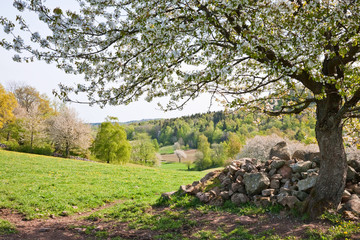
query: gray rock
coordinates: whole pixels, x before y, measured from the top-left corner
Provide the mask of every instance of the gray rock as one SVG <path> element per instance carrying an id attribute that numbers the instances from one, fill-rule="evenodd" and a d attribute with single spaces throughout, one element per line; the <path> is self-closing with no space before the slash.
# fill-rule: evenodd
<path id="1" fill-rule="evenodd" d="M 355 185 L 354 188 L 354 190 L 353 190 L 356 194 L 360 194 L 360 186 L 359 185 Z"/>
<path id="2" fill-rule="evenodd" d="M 232 196 L 234 193 L 231 189 L 228 191 L 229 196 Z"/>
<path id="3" fill-rule="evenodd" d="M 270 177 L 271 176 L 275 175 L 275 174 L 277 170 L 278 169 L 273 168 L 275 169 L 271 169 L 269 172 Z"/>
<path id="4" fill-rule="evenodd" d="M 351 196 L 352 196 L 350 192 L 346 190 L 344 190 L 344 192 L 342 196 L 342 200 L 340 200 L 344 203 L 350 200 Z"/>
<path id="5" fill-rule="evenodd" d="M 355 170 L 355 169 L 350 166 L 348 166 L 347 173 L 347 175 L 346 180 L 349 181 L 355 180 L 357 178 L 358 174 Z"/>
<path id="6" fill-rule="evenodd" d="M 192 193 L 195 189 L 195 187 L 189 184 L 187 185 L 182 185 L 180 186 L 180 190 L 184 193 L 188 194 L 192 194 Z"/>
<path id="7" fill-rule="evenodd" d="M 238 190 L 242 190 L 240 189 L 245 187 L 243 185 L 245 184 L 239 183 L 235 182 L 237 183 L 232 183 L 231 186 L 231 190 L 234 192 L 238 192 Z"/>
<path id="8" fill-rule="evenodd" d="M 280 187 L 280 181 L 275 179 L 272 179 L 270 183 L 270 188 L 275 189 L 279 189 Z"/>
<path id="9" fill-rule="evenodd" d="M 200 181 L 202 183 L 204 183 L 213 178 L 214 178 L 220 174 L 220 172 L 218 171 L 212 171 L 214 172 L 210 172 L 203 177 Z"/>
<path id="10" fill-rule="evenodd" d="M 199 181 L 195 181 L 192 183 L 192 187 L 193 185 L 194 187 L 198 185 L 199 185 L 200 182 Z"/>
<path id="11" fill-rule="evenodd" d="M 223 172 L 219 174 L 218 178 L 220 182 L 223 182 L 227 177 L 225 173 Z"/>
<path id="12" fill-rule="evenodd" d="M 283 177 L 281 178 L 286 178 L 290 179 L 292 175 L 292 170 L 289 166 L 285 165 L 283 167 L 279 168 L 277 172 Z"/>
<path id="13" fill-rule="evenodd" d="M 212 191 L 214 191 L 216 196 L 218 196 L 219 195 L 221 191 L 220 187 L 217 186 L 213 188 Z"/>
<path id="14" fill-rule="evenodd" d="M 270 180 L 269 179 L 265 173 L 247 173 L 244 175 L 244 179 L 243 181 L 245 185 L 245 188 L 248 194 L 251 195 L 260 194 L 262 190 L 266 189 L 270 184 Z"/>
<path id="15" fill-rule="evenodd" d="M 232 195 L 231 199 L 232 203 L 233 203 L 238 206 L 251 200 L 244 194 L 242 193 L 236 193 Z"/>
<path id="16" fill-rule="evenodd" d="M 292 158 L 294 159 L 301 160 L 306 160 L 306 156 L 307 152 L 304 150 L 296 150 L 293 154 Z"/>
<path id="17" fill-rule="evenodd" d="M 280 174 L 273 174 L 275 175 L 271 176 L 271 180 L 274 180 L 272 179 L 277 180 L 281 180 L 282 179 L 282 175 Z"/>
<path id="18" fill-rule="evenodd" d="M 283 186 L 283 188 L 290 189 L 291 185 L 291 181 L 289 180 L 287 180 Z"/>
<path id="19" fill-rule="evenodd" d="M 360 172 L 360 160 L 358 160 L 352 159 L 354 160 L 350 160 L 348 163 L 348 165 L 355 169 L 355 171 Z"/>
<path id="20" fill-rule="evenodd" d="M 166 200 L 170 200 L 172 196 L 176 191 L 171 191 L 173 192 L 169 192 L 163 193 L 162 192 L 161 197 Z"/>
<path id="21" fill-rule="evenodd" d="M 278 143 L 272 148 L 271 148 L 270 152 L 269 159 L 271 159 L 274 157 L 278 157 L 279 159 L 286 160 L 290 160 L 291 158 L 291 154 L 286 142 L 284 141 Z"/>
<path id="22" fill-rule="evenodd" d="M 235 174 L 235 178 L 237 178 L 239 176 L 243 177 L 246 172 L 244 169 L 239 169 Z"/>
<path id="23" fill-rule="evenodd" d="M 356 221 L 360 219 L 351 212 L 352 211 L 344 211 L 342 214 L 342 216 L 345 220 Z"/>
<path id="24" fill-rule="evenodd" d="M 302 191 L 297 191 L 293 190 L 292 193 L 292 195 L 297 197 L 300 201 L 304 201 L 308 196 L 309 194 L 306 193 Z"/>
<path id="25" fill-rule="evenodd" d="M 348 202 L 345 203 L 344 207 L 345 209 L 353 212 L 357 214 L 360 214 L 360 201 L 359 197 L 355 194 L 353 194 Z"/>
<path id="26" fill-rule="evenodd" d="M 309 177 L 305 179 L 299 181 L 297 185 L 300 192 L 301 191 L 305 191 L 315 186 L 316 180 L 317 180 L 317 176 L 313 176 Z"/>
<path id="27" fill-rule="evenodd" d="M 230 174 L 232 174 L 232 175 L 236 173 L 238 169 L 239 170 L 240 169 L 236 166 L 230 165 L 227 167 L 229 170 Z"/>
<path id="28" fill-rule="evenodd" d="M 199 192 L 196 194 L 196 196 L 201 202 L 206 203 L 210 201 L 210 193 L 206 192 L 207 193 Z"/>
<path id="29" fill-rule="evenodd" d="M 242 160 L 233 160 L 231 164 L 232 165 L 236 167 L 241 167 L 241 165 L 245 162 Z"/>
<path id="30" fill-rule="evenodd" d="M 280 204 L 284 206 L 288 206 L 289 208 L 293 208 L 299 201 L 300 203 L 299 199 L 298 199 L 294 196 L 286 196 L 282 198 L 281 201 L 278 201 Z"/>
<path id="31" fill-rule="evenodd" d="M 294 164 L 291 164 L 290 166 L 293 172 L 296 173 L 305 172 L 311 168 L 312 166 L 312 162 L 310 161 L 301 161 Z"/>
<path id="32" fill-rule="evenodd" d="M 222 191 L 221 193 L 220 191 L 220 196 L 225 200 L 231 199 L 230 198 L 230 196 L 228 191 Z"/>
<path id="33" fill-rule="evenodd" d="M 278 169 L 285 165 L 286 161 L 284 160 L 275 160 L 270 164 L 270 168 L 273 169 Z"/>
<path id="34" fill-rule="evenodd" d="M 255 164 L 252 161 L 248 160 L 244 162 L 246 163 L 242 165 L 241 168 L 242 169 L 246 172 L 249 172 L 247 173 L 254 171 L 258 172 L 256 171 L 258 171 Z"/>
<path id="35" fill-rule="evenodd" d="M 305 160 L 311 161 L 317 163 L 319 165 L 320 165 L 320 161 L 321 157 L 320 152 L 309 152 L 307 155 Z"/>
<path id="36" fill-rule="evenodd" d="M 289 197 L 289 193 L 287 192 L 281 192 L 277 195 L 276 196 L 277 202 L 279 202 L 283 200 L 283 198 L 287 197 L 288 195 Z"/>
<path id="37" fill-rule="evenodd" d="M 237 183 L 238 182 L 242 182 L 243 181 L 243 177 L 240 175 L 236 176 L 235 174 L 236 178 Z"/>
<path id="38" fill-rule="evenodd" d="M 291 180 L 292 182 L 296 182 L 300 180 L 301 176 L 301 174 L 300 173 L 296 173 L 292 175 Z"/>
<path id="39" fill-rule="evenodd" d="M 304 179 L 308 177 L 308 172 L 301 172 L 301 177 Z"/>
<path id="40" fill-rule="evenodd" d="M 308 176 L 307 174 L 308 177 L 313 176 L 317 176 L 319 171 L 319 168 L 315 168 L 313 169 L 309 169 L 307 172 Z"/>
<path id="41" fill-rule="evenodd" d="M 274 195 L 275 189 L 264 189 L 262 192 L 262 196 L 266 197 L 270 197 Z"/>
<path id="42" fill-rule="evenodd" d="M 41 228 L 40 227 L 39 232 L 49 232 L 50 230 L 50 228 Z"/>
<path id="43" fill-rule="evenodd" d="M 217 206 L 222 206 L 224 202 L 223 198 L 219 196 L 212 198 L 209 202 L 210 205 Z"/>
<path id="44" fill-rule="evenodd" d="M 262 196 L 260 197 L 255 200 L 255 203 L 258 207 L 262 206 L 260 207 L 265 207 L 271 204 L 271 198 L 269 197 L 264 197 Z"/>
<path id="45" fill-rule="evenodd" d="M 221 186 L 225 188 L 230 188 L 232 183 L 232 182 L 231 178 L 227 177 L 221 182 Z"/>

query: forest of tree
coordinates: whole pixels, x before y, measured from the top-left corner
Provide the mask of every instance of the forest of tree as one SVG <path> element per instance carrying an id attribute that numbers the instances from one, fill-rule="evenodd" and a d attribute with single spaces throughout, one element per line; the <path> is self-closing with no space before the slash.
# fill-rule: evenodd
<path id="1" fill-rule="evenodd" d="M 69 154 L 86 156 L 92 140 L 90 125 L 84 123 L 79 118 L 74 110 L 69 108 L 65 105 L 49 99 L 47 95 L 41 94 L 32 86 L 14 84 L 9 86 L 9 90 L 7 90 L 0 84 L 0 100 L 2 104 L 0 106 L 0 142 L 6 145 L 10 150 L 48 155 L 56 155 L 69 156 Z"/>
<path id="2" fill-rule="evenodd" d="M 307 144 L 316 143 L 314 129 L 316 122 L 313 113 L 310 112 L 299 115 L 285 115 L 277 118 L 269 117 L 263 114 L 258 114 L 239 111 L 228 113 L 222 111 L 208 113 L 191 115 L 178 118 L 153 120 L 144 121 L 128 124 L 125 127 L 129 141 L 133 139 L 136 133 L 142 132 L 150 135 L 152 139 L 156 139 L 160 146 L 172 145 L 177 142 L 189 148 L 197 148 L 198 139 L 201 134 L 206 136 L 210 144 L 223 142 L 228 140 L 230 133 L 236 133 L 239 137 L 242 144 L 248 139 L 258 135 L 269 135 L 274 133 L 287 138 L 300 141 Z"/>

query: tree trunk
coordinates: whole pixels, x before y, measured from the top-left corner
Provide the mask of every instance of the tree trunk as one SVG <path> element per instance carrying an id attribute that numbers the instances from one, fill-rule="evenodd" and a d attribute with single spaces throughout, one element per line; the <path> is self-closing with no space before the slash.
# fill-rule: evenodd
<path id="1" fill-rule="evenodd" d="M 31 131 L 31 141 L 30 144 L 32 150 L 33 148 L 33 143 L 34 133 L 35 132 Z"/>
<path id="2" fill-rule="evenodd" d="M 320 168 L 319 173 L 315 187 L 312 190 L 309 197 L 305 203 L 304 210 L 312 218 L 316 218 L 325 211 L 323 210 L 334 208 L 336 209 L 341 201 L 346 181 L 347 165 L 345 150 L 342 135 L 342 125 L 341 118 L 337 117 L 336 114 L 340 108 L 341 104 L 341 99 L 339 95 L 334 94 L 324 99 L 318 101 L 316 113 L 317 120 L 316 129 L 316 139 L 317 139 L 320 151 Z"/>
<path id="3" fill-rule="evenodd" d="M 70 156 L 69 155 L 69 144 L 70 143 L 66 142 L 65 153 L 66 157 Z"/>

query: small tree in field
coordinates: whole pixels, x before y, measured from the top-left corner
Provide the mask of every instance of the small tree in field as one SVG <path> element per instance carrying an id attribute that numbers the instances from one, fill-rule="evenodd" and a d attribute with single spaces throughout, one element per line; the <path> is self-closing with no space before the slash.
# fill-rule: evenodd
<path id="1" fill-rule="evenodd" d="M 147 94 L 146 100 L 168 95 L 172 97 L 167 109 L 182 108 L 187 101 L 198 96 L 200 92 L 208 92 L 218 96 L 231 95 L 229 107 L 244 107 L 253 111 L 261 111 L 271 115 L 298 114 L 310 107 L 316 107 L 316 136 L 321 155 L 320 169 L 316 184 L 303 209 L 312 216 L 317 216 L 325 209 L 338 207 L 345 187 L 347 168 L 346 156 L 343 141 L 343 131 L 344 119 L 360 117 L 360 29 L 360 2 L 347 0 L 324 0 L 320 1 L 288 0 L 275 1 L 271 0 L 245 1 L 234 0 L 194 1 L 179 0 L 170 2 L 166 0 L 152 1 L 113 1 L 106 1 L 78 0 L 80 11 L 65 11 L 60 8 L 50 9 L 41 1 L 25 0 L 15 0 L 14 5 L 19 11 L 29 10 L 38 14 L 40 21 L 46 23 L 53 34 L 44 37 L 29 28 L 21 16 L 17 16 L 20 28 L 29 34 L 30 45 L 15 31 L 15 24 L 4 18 L 0 18 L 0 23 L 12 39 L 0 41 L 3 47 L 20 53 L 25 50 L 31 56 L 15 54 L 14 61 L 30 61 L 35 58 L 49 62 L 54 62 L 67 73 L 84 74 L 88 83 L 70 87 L 62 85 L 58 95 L 67 100 L 70 92 L 86 92 L 91 103 L 108 104 L 125 104 L 137 99 L 140 95 Z"/>
<path id="2" fill-rule="evenodd" d="M 182 159 L 186 159 L 187 157 L 186 153 L 182 150 L 178 149 L 174 151 L 174 153 L 177 157 L 179 160 L 179 162 L 180 164 Z"/>
<path id="3" fill-rule="evenodd" d="M 212 166 L 211 153 L 210 143 L 208 141 L 207 137 L 204 135 L 200 135 L 198 141 L 198 154 L 196 154 L 196 159 L 194 163 L 195 163 L 196 167 L 200 170 L 206 169 L 211 167 Z"/>
<path id="4" fill-rule="evenodd" d="M 117 123 L 112 123 L 109 121 L 101 123 L 100 127 L 98 131 L 94 143 L 93 141 L 92 151 L 98 159 L 107 163 L 120 163 L 120 164 L 128 162 L 130 159 L 131 150 L 131 146 L 127 139 L 126 133 L 123 127 L 122 127 Z"/>
<path id="5" fill-rule="evenodd" d="M 157 164 L 159 160 L 157 155 L 156 154 L 154 143 L 150 138 L 150 136 L 146 133 L 140 133 L 136 135 L 135 136 L 135 140 L 131 142 L 132 147 L 131 156 L 131 161 L 135 163 L 153 166 Z"/>
<path id="6" fill-rule="evenodd" d="M 48 122 L 48 129 L 50 138 L 58 149 L 62 150 L 65 156 L 68 157 L 70 153 L 70 150 L 77 148 L 84 149 L 89 149 L 92 139 L 91 134 L 91 130 L 89 125 L 83 123 L 77 116 L 75 111 L 66 107 L 64 107 L 58 114 L 50 118 Z"/>

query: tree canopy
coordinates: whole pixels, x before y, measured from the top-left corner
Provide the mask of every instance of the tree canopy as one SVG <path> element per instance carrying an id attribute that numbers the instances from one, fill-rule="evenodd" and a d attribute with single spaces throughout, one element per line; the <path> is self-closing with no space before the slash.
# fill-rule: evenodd
<path id="1" fill-rule="evenodd" d="M 127 140 L 126 133 L 122 126 L 117 123 L 111 123 L 110 121 L 106 121 L 101 124 L 93 144 L 92 150 L 97 158 L 108 163 L 120 163 L 120 164 L 128 162 L 130 159 L 131 149 L 131 145 Z"/>
<path id="2" fill-rule="evenodd" d="M 61 85 L 58 95 L 69 100 L 69 92 L 86 92 L 90 103 L 109 104 L 126 104 L 137 99 L 145 93 L 149 101 L 155 97 L 172 96 L 166 109 L 182 108 L 183 104 L 205 91 L 223 97 L 229 106 L 260 110 L 272 115 L 299 113 L 309 107 L 316 105 L 317 117 L 316 134 L 321 153 L 321 167 L 317 183 L 305 208 L 313 215 L 319 214 L 324 208 L 337 207 L 344 189 L 347 166 L 342 137 L 343 118 L 358 118 L 360 114 L 360 81 L 359 72 L 360 44 L 360 3 L 352 0 L 281 0 L 277 1 L 267 0 L 254 1 L 240 0 L 201 0 L 151 1 L 79 0 L 79 9 L 66 11 L 60 8 L 51 9 L 43 5 L 42 1 L 14 0 L 14 6 L 21 11 L 25 9 L 38 13 L 40 21 L 45 22 L 53 33 L 45 37 L 29 28 L 22 16 L 16 17 L 20 28 L 29 33 L 30 43 L 21 36 L 15 35 L 15 24 L 4 18 L 0 19 L 6 33 L 13 34 L 12 41 L 4 39 L 0 44 L 5 48 L 30 55 L 14 55 L 14 61 L 29 61 L 34 58 L 55 63 L 67 73 L 84 74 L 86 82 L 71 86 Z"/>
<path id="3" fill-rule="evenodd" d="M 3 126 L 3 125 L 14 120 L 13 109 L 17 106 L 17 102 L 16 99 L 12 93 L 6 91 L 2 85 L 0 83 L 0 130 Z"/>
<path id="4" fill-rule="evenodd" d="M 69 158 L 70 151 L 79 148 L 86 149 L 90 147 L 92 140 L 91 131 L 90 126 L 82 122 L 79 118 L 74 110 L 67 107 L 63 107 L 60 112 L 56 115 L 51 117 L 52 118 L 48 121 L 50 126 L 49 129 L 49 134 L 57 149 L 62 151 L 65 156 Z"/>

